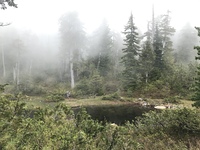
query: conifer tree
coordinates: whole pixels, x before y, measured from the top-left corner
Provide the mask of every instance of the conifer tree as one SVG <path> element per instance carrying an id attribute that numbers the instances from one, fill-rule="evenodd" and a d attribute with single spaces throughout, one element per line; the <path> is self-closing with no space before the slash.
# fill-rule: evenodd
<path id="1" fill-rule="evenodd" d="M 100 26 L 93 34 L 90 40 L 90 45 L 88 50 L 89 58 L 90 63 L 94 65 L 96 69 L 102 77 L 103 76 L 107 76 L 109 73 L 112 67 L 111 55 L 112 55 L 111 51 L 112 45 L 112 38 L 109 26 L 108 25 L 106 20 L 103 20 L 102 24 Z"/>
<path id="2" fill-rule="evenodd" d="M 161 74 L 164 68 L 163 57 L 163 47 L 161 38 L 159 30 L 157 24 L 156 27 L 154 39 L 153 45 L 154 53 L 155 57 L 153 65 L 153 70 L 151 72 L 150 76 L 151 80 L 156 80 L 160 78 L 161 76 Z"/>
<path id="3" fill-rule="evenodd" d="M 97 61 L 97 69 L 99 72 L 101 76 L 105 76 L 108 75 L 109 70 L 110 72 L 111 66 L 111 53 L 112 41 L 110 31 L 110 29 L 105 19 L 103 22 L 103 23 L 99 29 L 99 33 L 98 35 L 99 39 L 98 43 L 97 48 L 99 52 L 97 58 L 98 56 Z"/>
<path id="4" fill-rule="evenodd" d="M 158 27 L 160 32 L 160 36 L 162 41 L 163 53 L 163 60 L 166 68 L 169 72 L 169 70 L 173 65 L 174 60 L 172 52 L 173 52 L 173 43 L 171 39 L 171 38 L 174 34 L 175 33 L 175 29 L 170 25 L 171 18 L 170 15 L 170 11 L 167 11 L 167 13 L 163 15 L 160 16 L 160 21 L 157 23 L 159 23 Z"/>
<path id="5" fill-rule="evenodd" d="M 75 85 L 75 64 L 79 62 L 79 60 L 81 57 L 81 50 L 84 46 L 85 37 L 85 33 L 82 22 L 80 20 L 77 12 L 71 12 L 64 14 L 60 19 L 60 27 L 59 32 L 60 30 L 62 48 L 60 52 L 61 55 L 64 60 L 65 61 L 61 61 L 67 63 L 69 68 L 70 74 L 71 84 L 71 88 L 73 89 Z"/>
<path id="6" fill-rule="evenodd" d="M 141 73 L 143 77 L 144 78 L 146 83 L 148 83 L 149 74 L 152 70 L 153 68 L 154 58 L 154 54 L 152 48 L 151 43 L 149 38 L 148 37 L 144 44 L 142 48 L 142 52 L 140 58 L 141 69 Z"/>
<path id="7" fill-rule="evenodd" d="M 171 25 L 170 27 L 170 23 L 171 19 L 169 13 L 170 15 L 170 11 L 167 11 L 167 13 L 163 15 L 160 16 L 159 27 L 161 37 L 164 51 L 164 53 L 168 53 L 172 51 L 173 50 L 172 46 L 173 48 L 173 42 L 171 40 L 171 36 L 173 36 L 175 32 L 175 30 Z"/>
<path id="8" fill-rule="evenodd" d="M 124 54 L 122 58 L 122 62 L 124 66 L 123 75 L 123 81 L 124 89 L 127 90 L 132 90 L 136 89 L 138 83 L 140 78 L 139 79 L 139 74 L 138 70 L 139 64 L 138 58 L 140 49 L 139 44 L 138 34 L 136 30 L 138 30 L 137 29 L 133 21 L 133 16 L 131 13 L 131 15 L 123 33 L 124 33 L 126 38 L 124 40 L 125 44 L 125 48 L 123 49 L 122 50 Z"/>
<path id="9" fill-rule="evenodd" d="M 196 99 L 196 101 L 193 106 L 198 107 L 200 107 L 200 64 L 197 68 L 197 76 L 195 80 L 196 80 L 195 83 L 195 94 L 193 98 L 195 101 Z M 193 48 L 197 50 L 197 55 L 199 55 L 195 57 L 196 60 L 200 60 L 200 46 L 196 46 Z M 200 36 L 200 27 L 194 27 L 196 28 L 198 32 L 198 36 Z"/>
<path id="10" fill-rule="evenodd" d="M 160 69 L 158 70 L 162 70 L 163 68 L 163 53 L 162 48 L 163 50 L 162 45 L 162 43 L 160 35 L 158 28 L 158 26 L 156 26 L 155 36 L 154 39 L 154 43 L 153 43 L 155 55 L 154 67 Z"/>

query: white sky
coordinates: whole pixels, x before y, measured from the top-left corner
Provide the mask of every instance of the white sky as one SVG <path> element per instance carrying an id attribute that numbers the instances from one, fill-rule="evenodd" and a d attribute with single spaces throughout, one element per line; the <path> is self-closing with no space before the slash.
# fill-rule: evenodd
<path id="1" fill-rule="evenodd" d="M 58 20 L 65 12 L 75 10 L 79 12 L 80 18 L 84 24 L 87 32 L 91 32 L 97 28 L 98 28 L 104 18 L 106 18 L 109 24 L 111 29 L 120 32 L 122 32 L 129 18 L 131 11 L 135 19 L 136 26 L 142 30 L 142 32 L 145 32 L 147 24 L 147 21 L 151 19 L 152 4 L 154 3 L 155 15 L 162 14 L 169 10 L 171 11 L 172 20 L 172 24 L 176 29 L 182 27 L 186 22 L 190 22 L 192 26 L 200 26 L 200 12 L 199 8 L 200 4 L 200 0 L 55 0 L 15 0 L 18 5 L 17 9 L 13 8 L 9 8 L 6 10 L 0 10 L 0 21 L 7 22 L 12 22 L 12 25 L 23 28 L 29 30 L 30 28 L 33 32 L 40 33 L 50 34 L 58 32 Z"/>

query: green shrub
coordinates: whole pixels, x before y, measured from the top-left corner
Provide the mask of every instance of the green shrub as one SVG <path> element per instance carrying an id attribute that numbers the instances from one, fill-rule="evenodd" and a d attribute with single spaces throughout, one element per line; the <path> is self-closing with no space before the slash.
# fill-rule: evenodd
<path id="1" fill-rule="evenodd" d="M 200 101 L 199 100 L 197 101 L 193 104 L 192 105 L 193 107 L 200 108 Z"/>
<path id="2" fill-rule="evenodd" d="M 103 93 L 103 81 L 102 77 L 99 76 L 99 75 L 95 75 L 90 78 L 88 79 L 85 78 L 80 81 L 79 82 L 76 86 L 74 90 L 76 96 L 89 96 L 87 95 L 99 96 L 103 95 L 104 91 Z"/>
<path id="3" fill-rule="evenodd" d="M 172 97 L 164 98 L 164 102 L 166 103 L 179 104 L 180 103 L 180 99 L 179 98 L 174 96 L 175 97 Z"/>
<path id="4" fill-rule="evenodd" d="M 200 111 L 195 109 L 191 109 L 183 108 L 185 109 L 167 110 L 163 110 L 159 113 L 155 111 L 152 111 L 148 113 L 144 114 L 143 118 L 139 118 L 137 121 L 137 130 L 142 133 L 147 134 L 154 134 L 158 133 L 163 132 L 167 134 L 171 135 L 171 134 L 176 136 L 181 135 L 185 135 L 192 134 L 199 135 L 200 133 Z"/>
<path id="5" fill-rule="evenodd" d="M 22 85 L 19 90 L 24 94 L 27 95 L 42 95 L 46 94 L 46 90 L 41 86 L 39 85 L 35 86 L 37 85 L 29 85 L 25 86 L 22 87 Z"/>
<path id="6" fill-rule="evenodd" d="M 88 79 L 82 79 L 76 86 L 74 89 L 76 95 L 79 96 L 89 95 L 93 92 L 90 91 L 90 85 L 88 84 L 90 84 Z"/>
<path id="7" fill-rule="evenodd" d="M 118 91 L 118 84 L 117 86 L 116 81 L 109 81 L 105 83 L 103 87 L 103 90 L 105 94 L 110 94 L 114 93 Z"/>
<path id="8" fill-rule="evenodd" d="M 164 98 L 169 96 L 170 94 L 170 88 L 169 84 L 161 80 L 156 80 L 158 81 L 155 81 L 149 84 L 142 89 L 142 92 L 145 97 L 158 98 Z"/>
<path id="9" fill-rule="evenodd" d="M 58 102 L 66 100 L 65 99 L 66 93 L 65 92 L 60 90 L 60 91 L 51 92 L 47 97 L 47 101 L 52 102 Z"/>
<path id="10" fill-rule="evenodd" d="M 91 119 L 91 116 L 87 114 L 86 110 L 83 109 L 75 115 L 70 108 L 63 104 L 58 105 L 52 109 L 46 108 L 47 109 L 36 108 L 31 112 L 26 108 L 24 103 L 20 103 L 21 95 L 18 95 L 17 101 L 13 101 L 9 100 L 10 96 L 0 95 L 0 149 L 69 149 L 73 149 L 77 150 L 81 149 L 96 150 L 118 150 L 125 149 L 129 150 L 136 149 L 146 149 L 150 150 L 163 149 L 172 149 L 176 150 L 197 149 L 199 148 L 200 122 L 200 112 L 196 109 L 188 109 L 166 110 L 159 112 L 154 111 L 147 113 L 142 117 L 137 119 L 136 123 L 126 123 L 125 125 L 121 126 L 114 124 L 107 123 L 103 124 L 97 121 Z"/>
<path id="11" fill-rule="evenodd" d="M 115 93 L 113 94 L 112 94 L 102 97 L 102 100 L 120 100 L 121 99 L 119 95 L 117 94 L 119 93 Z"/>

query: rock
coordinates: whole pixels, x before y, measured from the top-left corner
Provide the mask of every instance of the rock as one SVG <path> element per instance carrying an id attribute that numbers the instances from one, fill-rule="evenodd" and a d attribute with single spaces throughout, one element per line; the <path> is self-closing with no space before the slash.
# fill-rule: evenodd
<path id="1" fill-rule="evenodd" d="M 153 108 L 158 109 L 166 109 L 166 106 L 156 106 Z"/>
<path id="2" fill-rule="evenodd" d="M 138 98 L 139 101 L 143 101 L 143 98 Z"/>

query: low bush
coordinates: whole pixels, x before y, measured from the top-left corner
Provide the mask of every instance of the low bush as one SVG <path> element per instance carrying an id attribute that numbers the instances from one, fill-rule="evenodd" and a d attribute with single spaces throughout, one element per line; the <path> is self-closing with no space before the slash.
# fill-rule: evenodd
<path id="1" fill-rule="evenodd" d="M 119 95 L 117 94 L 119 93 L 116 93 L 112 94 L 105 96 L 102 97 L 102 100 L 120 100 L 121 99 Z"/>
<path id="2" fill-rule="evenodd" d="M 143 117 L 138 119 L 137 122 L 137 130 L 141 131 L 139 132 L 144 132 L 149 134 L 153 134 L 161 132 L 163 132 L 170 135 L 176 135 L 174 136 L 181 135 L 186 135 L 190 134 L 199 135 L 200 133 L 200 111 L 196 109 L 191 109 L 183 108 L 185 109 L 168 110 L 164 110 L 159 113 L 155 111 L 152 111 L 148 113 L 144 114 L 144 116 Z"/>
<path id="3" fill-rule="evenodd" d="M 162 149 L 167 150 L 171 149 L 176 150 L 199 149 L 200 143 L 200 111 L 197 109 L 180 109 L 172 110 L 152 111 L 143 115 L 144 116 L 139 118 L 133 123 L 127 122 L 125 125 L 121 126 L 112 123 L 102 123 L 91 119 L 87 112 L 83 109 L 75 115 L 71 109 L 64 104 L 60 104 L 51 109 L 49 108 L 41 109 L 43 108 L 35 108 L 30 114 L 25 105 L 27 104 L 20 102 L 20 94 L 15 102 L 9 99 L 10 96 L 0 95 L 0 149 L 46 149 L 73 149 L 77 150 L 81 149 L 104 150 L 115 150 L 128 149 L 126 150 L 139 149 L 158 150 Z"/>
<path id="4" fill-rule="evenodd" d="M 169 96 L 170 94 L 170 87 L 168 83 L 161 81 L 163 80 L 158 80 L 156 81 L 155 81 L 147 85 L 143 88 L 141 89 L 142 93 L 145 97 L 156 98 L 164 98 Z"/>
<path id="5" fill-rule="evenodd" d="M 66 92 L 65 92 L 61 90 L 57 90 L 59 91 L 52 92 L 48 95 L 46 101 L 53 102 L 57 102 L 64 101 L 66 96 Z"/>
<path id="6" fill-rule="evenodd" d="M 198 100 L 193 104 L 192 105 L 193 107 L 200 108 L 200 100 Z"/>
<path id="7" fill-rule="evenodd" d="M 179 104 L 181 102 L 179 98 L 180 97 L 173 96 L 175 97 L 172 97 L 164 98 L 164 102 L 166 103 Z"/>
<path id="8" fill-rule="evenodd" d="M 104 94 L 103 89 L 103 81 L 102 77 L 99 76 L 99 75 L 95 75 L 93 76 L 89 79 L 85 78 L 80 81 L 79 82 L 76 86 L 74 90 L 76 96 L 78 96 L 78 97 L 91 95 L 96 96 L 102 96 Z"/>

